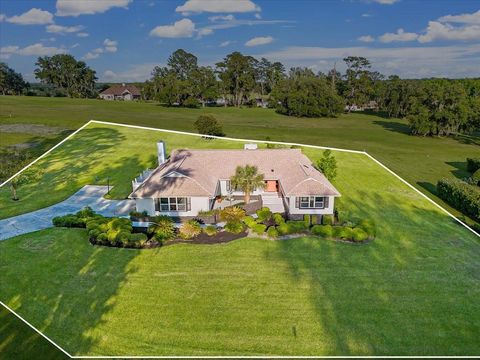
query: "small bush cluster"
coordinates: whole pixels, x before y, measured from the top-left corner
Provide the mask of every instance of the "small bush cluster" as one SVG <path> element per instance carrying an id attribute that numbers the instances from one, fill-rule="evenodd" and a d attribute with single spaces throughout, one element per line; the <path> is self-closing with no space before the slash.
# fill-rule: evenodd
<path id="1" fill-rule="evenodd" d="M 272 213 L 270 209 L 266 207 L 262 207 L 262 208 L 256 211 L 257 218 L 257 222 L 261 223 L 264 222 L 269 221 L 272 217 Z"/>
<path id="2" fill-rule="evenodd" d="M 442 199 L 458 210 L 471 217 L 476 221 L 480 221 L 480 188 L 458 179 L 442 179 L 437 184 L 437 195 Z"/>
<path id="3" fill-rule="evenodd" d="M 151 219 L 151 224 L 148 229 L 148 233 L 153 235 L 156 240 L 163 243 L 163 241 L 169 240 L 175 237 L 176 233 L 176 229 L 173 220 L 168 216 L 164 215 L 160 215 L 155 217 Z"/>
<path id="4" fill-rule="evenodd" d="M 219 218 L 226 223 L 224 230 L 236 234 L 241 233 L 245 229 L 243 220 L 249 217 L 245 217 L 245 210 L 237 206 L 232 206 L 221 210 L 219 214 Z"/>
<path id="5" fill-rule="evenodd" d="M 209 236 L 213 236 L 217 234 L 218 232 L 218 230 L 216 226 L 212 225 L 207 225 L 203 230 L 205 234 Z"/>
<path id="6" fill-rule="evenodd" d="M 473 174 L 478 170 L 480 169 L 480 158 L 467 158 L 467 171 Z"/>
<path id="7" fill-rule="evenodd" d="M 182 239 L 187 240 L 191 239 L 199 235 L 202 231 L 201 227 L 199 222 L 195 220 L 190 220 L 184 223 L 183 223 L 179 230 L 179 235 Z"/>
<path id="8" fill-rule="evenodd" d="M 125 218 L 115 218 L 95 217 L 86 222 L 86 228 L 88 232 L 89 239 L 92 244 L 120 247 L 133 248 L 141 248 L 145 246 L 148 240 L 147 235 L 142 233 L 132 233 L 133 229 L 130 220 Z"/>
<path id="9" fill-rule="evenodd" d="M 333 238 L 357 242 L 362 242 L 375 237 L 375 227 L 374 222 L 368 219 L 360 220 L 357 224 L 353 224 L 353 226 L 345 225 L 339 225 L 333 226 L 329 224 L 323 225 L 314 225 L 311 229 L 312 234 L 326 238 Z"/>
<path id="10" fill-rule="evenodd" d="M 86 207 L 74 214 L 69 214 L 62 216 L 54 217 L 52 220 L 53 225 L 56 227 L 63 227 L 86 228 L 86 222 L 93 217 L 100 216 L 95 213 L 90 207 Z"/>

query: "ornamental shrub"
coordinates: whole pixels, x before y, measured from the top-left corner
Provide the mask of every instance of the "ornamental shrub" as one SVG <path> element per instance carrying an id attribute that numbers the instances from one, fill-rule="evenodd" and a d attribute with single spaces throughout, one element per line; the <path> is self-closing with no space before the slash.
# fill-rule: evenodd
<path id="1" fill-rule="evenodd" d="M 109 242 L 107 236 L 107 234 L 102 232 L 95 238 L 97 239 L 91 239 L 96 241 L 94 242 L 100 245 L 107 245 Z"/>
<path id="2" fill-rule="evenodd" d="M 354 228 L 352 231 L 352 240 L 356 242 L 361 242 L 367 240 L 369 236 L 363 229 L 359 228 Z"/>
<path id="3" fill-rule="evenodd" d="M 91 218 L 97 215 L 92 209 L 91 207 L 87 206 L 85 207 L 76 213 L 76 216 L 80 218 Z"/>
<path id="4" fill-rule="evenodd" d="M 471 174 L 475 173 L 479 168 L 480 170 L 480 158 L 467 158 L 467 171 L 471 173 Z"/>
<path id="5" fill-rule="evenodd" d="M 240 223 L 245 216 L 245 210 L 237 206 L 230 206 L 232 207 L 227 207 L 221 210 L 219 214 L 220 221 L 224 221 L 228 223 Z"/>
<path id="6" fill-rule="evenodd" d="M 359 228 L 366 232 L 369 237 L 375 237 L 376 233 L 376 229 L 374 221 L 370 219 L 364 219 L 360 221 L 359 221 L 355 228 Z"/>
<path id="7" fill-rule="evenodd" d="M 102 233 L 100 229 L 98 228 L 94 228 L 89 231 L 88 230 L 88 235 L 90 239 L 97 239 L 100 234 Z"/>
<path id="8" fill-rule="evenodd" d="M 217 234 L 218 232 L 217 227 L 213 225 L 209 225 L 205 227 L 204 226 L 203 230 L 205 234 L 209 236 L 213 236 Z"/>
<path id="9" fill-rule="evenodd" d="M 242 220 L 245 225 L 250 228 L 251 228 L 257 224 L 256 220 L 253 217 L 249 216 L 245 216 Z"/>
<path id="10" fill-rule="evenodd" d="M 267 233 L 268 237 L 273 238 L 277 238 L 279 235 L 279 233 L 275 226 L 271 226 L 267 229 Z"/>
<path id="11" fill-rule="evenodd" d="M 194 123 L 195 128 L 197 129 L 198 133 L 205 135 L 220 136 L 224 136 L 223 130 L 222 126 L 212 114 L 203 114 L 205 115 L 200 115 Z"/>
<path id="12" fill-rule="evenodd" d="M 188 97 L 183 103 L 182 105 L 185 107 L 190 108 L 198 108 L 200 105 L 199 101 L 193 97 Z"/>
<path id="13" fill-rule="evenodd" d="M 286 235 L 290 234 L 290 230 L 291 230 L 290 226 L 285 223 L 283 223 L 277 226 L 277 230 L 280 235 Z"/>
<path id="14" fill-rule="evenodd" d="M 343 226 L 335 226 L 333 227 L 334 231 L 334 237 L 341 239 L 347 240 L 351 240 L 353 236 L 352 232 L 352 228 Z"/>
<path id="15" fill-rule="evenodd" d="M 240 222 L 233 222 L 231 223 L 227 223 L 224 228 L 225 230 L 226 231 L 232 233 L 237 234 L 241 233 L 244 229 L 244 224 Z"/>
<path id="16" fill-rule="evenodd" d="M 52 220 L 52 222 L 55 227 L 60 227 L 79 228 L 84 228 L 85 226 L 85 220 L 80 218 L 75 215 L 71 214 L 55 217 Z"/>
<path id="17" fill-rule="evenodd" d="M 273 215 L 273 219 L 276 225 L 280 225 L 286 222 L 285 221 L 285 220 L 283 216 L 281 215 L 283 214 L 278 213 L 274 213 Z"/>
<path id="18" fill-rule="evenodd" d="M 267 226 L 263 224 L 257 224 L 252 227 L 253 232 L 259 235 L 261 235 L 265 233 Z"/>
<path id="19" fill-rule="evenodd" d="M 479 169 L 472 175 L 472 179 L 475 184 L 475 185 L 480 186 L 480 169 Z"/>
<path id="20" fill-rule="evenodd" d="M 258 217 L 258 222 L 264 222 L 270 220 L 272 217 L 272 213 L 270 209 L 266 207 L 262 207 L 262 208 L 256 211 L 256 213 Z"/>
<path id="21" fill-rule="evenodd" d="M 332 226 L 330 225 L 314 225 L 311 229 L 312 234 L 319 236 L 326 237 L 324 238 L 329 238 L 333 237 L 334 233 L 334 230 Z"/>
<path id="22" fill-rule="evenodd" d="M 333 225 L 334 223 L 334 216 L 332 215 L 323 215 L 322 218 L 322 225 Z"/>
<path id="23" fill-rule="evenodd" d="M 316 225 L 318 222 L 318 215 L 314 214 L 312 214 L 311 217 L 311 223 L 312 225 Z"/>
<path id="24" fill-rule="evenodd" d="M 130 233 L 128 237 L 128 246 L 131 246 L 139 248 L 143 247 L 146 243 L 148 239 L 146 234 L 142 233 Z"/>
<path id="25" fill-rule="evenodd" d="M 476 221 L 480 221 L 480 188 L 476 186 L 467 183 L 458 179 L 442 179 L 437 184 L 437 195 L 458 210 L 471 217 Z"/>
<path id="26" fill-rule="evenodd" d="M 304 221 L 306 227 L 309 228 L 311 224 L 311 215 L 307 214 L 306 213 L 303 217 L 303 221 Z"/>
<path id="27" fill-rule="evenodd" d="M 196 236 L 197 236 L 202 232 L 201 227 L 197 220 L 190 220 L 184 223 L 183 223 L 179 230 L 179 234 L 181 238 L 186 239 L 191 239 Z"/>
<path id="28" fill-rule="evenodd" d="M 165 240 L 172 239 L 175 235 L 176 228 L 175 228 L 173 220 L 169 216 L 162 215 L 154 217 L 151 221 L 151 224 L 148 229 L 148 234 L 154 234 L 156 240 Z"/>
<path id="29" fill-rule="evenodd" d="M 299 233 L 304 231 L 308 229 L 308 227 L 306 226 L 304 221 L 294 221 L 290 220 L 285 223 L 289 226 L 290 230 L 290 233 Z"/>

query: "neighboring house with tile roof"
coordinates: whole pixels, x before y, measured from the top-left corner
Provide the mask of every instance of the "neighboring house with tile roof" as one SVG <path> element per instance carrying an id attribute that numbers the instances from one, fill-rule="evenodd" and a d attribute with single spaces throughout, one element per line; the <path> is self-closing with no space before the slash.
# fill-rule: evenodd
<path id="1" fill-rule="evenodd" d="M 133 183 L 134 190 L 129 197 L 136 200 L 137 211 L 141 212 L 146 211 L 150 216 L 163 214 L 178 217 L 193 217 L 198 215 L 199 211 L 208 211 L 218 207 L 224 207 L 229 205 L 233 196 L 239 203 L 243 197 L 243 192 L 231 187 L 230 178 L 234 175 L 237 166 L 253 165 L 257 167 L 259 173 L 264 175 L 265 188 L 255 190 L 252 194 L 252 198 L 261 201 L 262 205 L 268 207 L 274 212 L 284 213 L 290 218 L 301 218 L 305 214 L 333 214 L 335 198 L 341 195 L 321 172 L 316 169 L 300 149 L 249 149 L 227 150 L 173 150 L 169 159 L 165 159 L 165 145 L 161 142 L 157 144 L 159 151 L 159 166 L 138 181 Z M 223 201 L 223 206 L 218 204 Z"/>
<path id="2" fill-rule="evenodd" d="M 119 85 L 115 85 L 103 91 L 99 95 L 99 97 L 105 100 L 121 100 L 128 101 L 138 99 L 141 97 L 141 93 L 139 89 L 134 85 L 128 85 L 124 84 Z"/>

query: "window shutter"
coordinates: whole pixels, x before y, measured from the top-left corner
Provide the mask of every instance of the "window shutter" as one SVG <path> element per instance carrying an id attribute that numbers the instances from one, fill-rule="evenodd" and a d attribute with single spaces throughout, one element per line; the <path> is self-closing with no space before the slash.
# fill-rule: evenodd
<path id="1" fill-rule="evenodd" d="M 187 197 L 189 198 L 186 198 L 186 211 L 190 211 L 191 209 L 191 198 Z"/>
<path id="2" fill-rule="evenodd" d="M 300 197 L 296 197 L 295 200 L 295 206 L 296 208 L 300 208 Z"/>
<path id="3" fill-rule="evenodd" d="M 329 204 L 329 197 L 324 197 L 324 208 L 328 208 Z"/>
<path id="4" fill-rule="evenodd" d="M 154 201 L 155 211 L 160 211 L 160 200 L 159 198 L 155 198 Z"/>

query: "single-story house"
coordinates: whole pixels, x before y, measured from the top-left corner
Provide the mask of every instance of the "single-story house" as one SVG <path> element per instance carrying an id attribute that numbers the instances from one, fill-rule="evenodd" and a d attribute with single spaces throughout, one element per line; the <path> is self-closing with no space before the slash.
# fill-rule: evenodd
<path id="1" fill-rule="evenodd" d="M 300 149 L 257 149 L 256 144 L 246 144 L 245 149 L 231 150 L 193 150 L 185 149 L 173 150 L 169 158 L 165 160 L 165 144 L 161 142 L 157 143 L 159 166 L 148 174 L 145 178 L 140 177 L 133 181 L 133 192 L 128 197 L 136 201 L 137 212 L 146 212 L 150 215 L 166 215 L 174 217 L 195 217 L 200 212 L 228 206 L 242 201 L 244 193 L 231 185 L 230 178 L 234 175 L 237 166 L 253 165 L 257 167 L 259 173 L 264 175 L 265 188 L 256 190 L 252 193 L 252 201 L 258 201 L 261 205 L 269 208 L 274 212 L 284 213 L 289 219 L 302 219 L 304 214 L 315 214 L 320 215 L 333 214 L 335 198 L 341 195 L 321 172 L 316 169 Z"/>
<path id="2" fill-rule="evenodd" d="M 101 99 L 108 100 L 121 100 L 128 101 L 138 99 L 141 97 L 141 93 L 139 89 L 134 85 L 128 85 L 124 84 L 119 85 L 115 85 L 103 91 L 99 95 Z"/>

